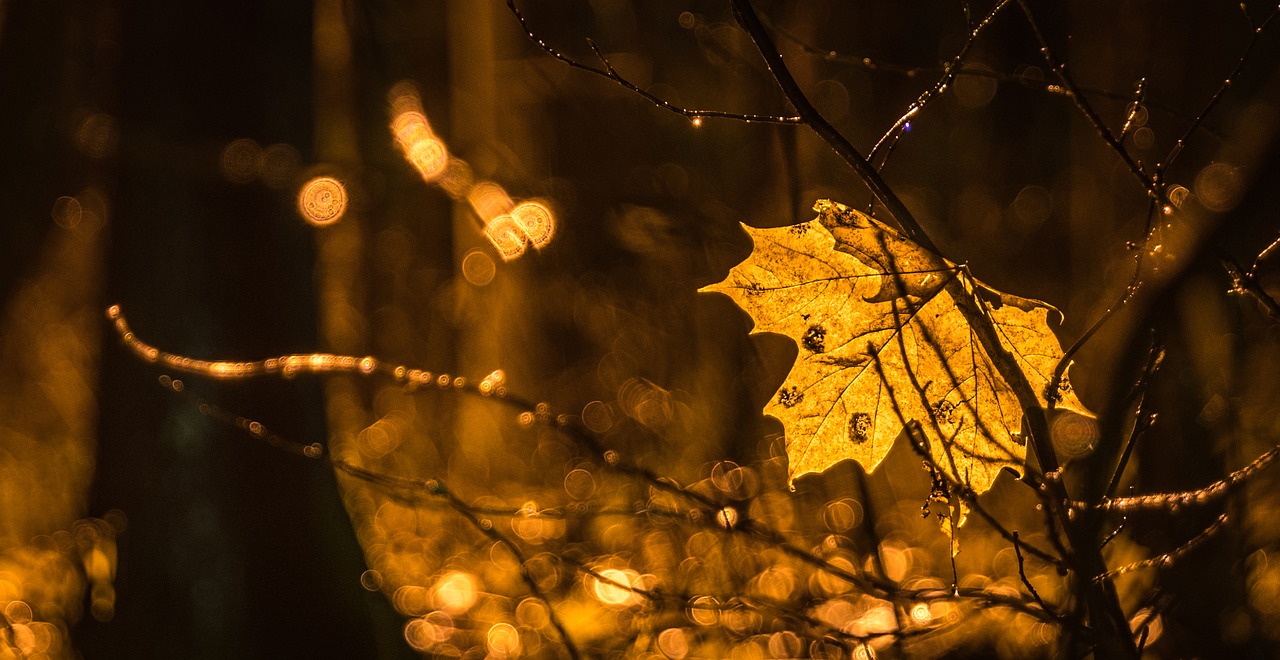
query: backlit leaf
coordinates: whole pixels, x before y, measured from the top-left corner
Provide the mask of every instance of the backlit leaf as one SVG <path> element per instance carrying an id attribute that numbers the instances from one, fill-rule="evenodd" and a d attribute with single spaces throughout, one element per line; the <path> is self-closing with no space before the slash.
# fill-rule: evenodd
<path id="1" fill-rule="evenodd" d="M 819 217 L 809 223 L 774 229 L 746 228 L 756 247 L 721 283 L 703 289 L 727 294 L 753 318 L 757 331 L 784 334 L 800 346 L 796 364 L 764 410 L 784 422 L 791 480 L 808 472 L 821 472 L 839 461 L 852 458 L 870 472 L 880 463 L 908 419 L 920 423 L 936 464 L 980 493 L 988 489 L 1001 467 L 1023 468 L 1025 448 L 1021 435 L 1022 411 L 1017 399 L 983 349 L 946 285 L 956 278 L 985 306 L 1003 343 L 1036 391 L 1043 392 L 1063 351 L 1046 323 L 1052 308 L 1045 303 L 999 293 L 977 282 L 966 272 L 863 213 L 823 199 L 815 205 Z M 1084 411 L 1072 392 L 1065 385 L 1058 407 Z"/>

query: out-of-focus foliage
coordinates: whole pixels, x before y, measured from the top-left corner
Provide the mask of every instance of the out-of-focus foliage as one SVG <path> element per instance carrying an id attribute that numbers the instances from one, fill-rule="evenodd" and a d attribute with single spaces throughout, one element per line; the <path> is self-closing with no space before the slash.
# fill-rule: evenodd
<path id="1" fill-rule="evenodd" d="M 95 462 L 97 407 L 95 388 L 102 331 L 98 301 L 100 294 L 104 225 L 107 220 L 107 205 L 99 192 L 91 188 L 78 195 L 58 198 L 51 213 L 54 222 L 30 275 L 19 283 L 0 316 L 0 512 L 0 657 L 74 657 L 68 631 L 85 615 L 86 604 L 94 620 L 110 621 L 115 611 L 116 534 L 123 530 L 124 515 L 115 510 L 102 519 L 82 519 Z"/>

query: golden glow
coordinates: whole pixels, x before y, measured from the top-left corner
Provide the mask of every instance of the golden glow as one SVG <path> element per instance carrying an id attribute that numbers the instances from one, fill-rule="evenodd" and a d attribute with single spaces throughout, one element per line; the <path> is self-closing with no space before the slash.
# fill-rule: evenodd
<path id="1" fill-rule="evenodd" d="M 262 149 L 255 141 L 248 139 L 237 139 L 227 144 L 221 153 L 220 168 L 225 178 L 232 183 L 245 184 L 254 180 L 259 174 L 260 159 L 262 158 Z"/>
<path id="2" fill-rule="evenodd" d="M 555 232 L 555 218 L 547 206 L 539 202 L 528 201 L 517 204 L 510 214 L 524 231 L 533 247 L 539 249 L 550 242 Z"/>
<path id="3" fill-rule="evenodd" d="M 462 259 L 461 270 L 464 278 L 471 284 L 477 286 L 485 286 L 491 282 L 496 273 L 496 266 L 493 260 L 485 253 L 477 249 L 473 249 Z"/>
<path id="4" fill-rule="evenodd" d="M 510 212 L 514 207 L 514 203 L 502 187 L 492 182 L 481 182 L 473 187 L 467 196 L 467 200 L 478 217 L 486 223 L 490 223 L 499 217 Z"/>
<path id="5" fill-rule="evenodd" d="M 500 256 L 505 261 L 513 260 L 523 254 L 526 248 L 526 236 L 522 229 L 510 215 L 499 215 L 485 226 L 485 234 Z"/>
<path id="6" fill-rule="evenodd" d="M 677 660 L 681 659 L 687 656 L 689 652 L 689 641 L 687 636 L 683 629 L 677 628 L 669 628 L 659 633 L 657 642 L 659 650 L 667 657 Z"/>
<path id="7" fill-rule="evenodd" d="M 456 614 L 467 611 L 475 604 L 478 598 L 476 578 L 469 573 L 458 571 L 447 573 L 441 577 L 433 590 L 433 601 L 438 608 L 450 614 Z"/>
<path id="8" fill-rule="evenodd" d="M 933 620 L 928 605 L 924 603 L 920 603 L 913 606 L 910 611 L 910 615 L 913 622 L 919 625 L 928 624 Z"/>
<path id="9" fill-rule="evenodd" d="M 331 177 L 322 176 L 311 179 L 302 186 L 298 195 L 298 211 L 307 222 L 316 226 L 325 226 L 338 221 L 346 211 L 348 200 L 346 188 L 340 181 Z"/>
<path id="10" fill-rule="evenodd" d="M 630 606 L 640 602 L 640 596 L 630 589 L 638 587 L 639 575 L 635 571 L 628 569 L 617 569 L 612 568 L 599 571 L 600 576 L 605 579 L 589 578 L 592 583 L 592 591 L 597 599 L 608 605 L 617 606 Z"/>
<path id="11" fill-rule="evenodd" d="M 490 628 L 486 636 L 486 647 L 493 656 L 500 658 L 511 657 L 517 654 L 520 648 L 520 636 L 515 627 L 507 623 L 497 623 Z"/>

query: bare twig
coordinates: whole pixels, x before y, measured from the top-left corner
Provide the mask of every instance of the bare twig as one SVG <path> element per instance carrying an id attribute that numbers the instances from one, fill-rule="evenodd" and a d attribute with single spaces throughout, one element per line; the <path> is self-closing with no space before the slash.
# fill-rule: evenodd
<path id="1" fill-rule="evenodd" d="M 1092 507 L 1099 510 L 1111 512 L 1170 511 L 1185 507 L 1206 505 L 1219 501 L 1248 482 L 1251 477 L 1273 464 L 1280 455 L 1280 444 L 1262 454 L 1248 465 L 1209 485 L 1199 489 L 1172 493 L 1165 493 L 1118 498 L 1104 501 Z M 1078 509 L 1089 508 L 1087 504 L 1077 502 L 1072 505 Z"/>
<path id="2" fill-rule="evenodd" d="M 883 204 L 909 237 L 918 244 L 936 253 L 938 249 L 914 217 L 866 158 L 818 112 L 796 82 L 748 0 L 731 0 L 731 6 L 738 22 L 752 39 L 778 84 L 804 123 L 845 160 L 866 184 L 876 198 Z"/>
<path id="3" fill-rule="evenodd" d="M 603 77 L 636 94 L 658 107 L 683 116 L 699 123 L 705 118 L 727 119 L 753 123 L 794 124 L 803 123 L 800 116 L 792 116 L 738 113 L 719 110 L 686 108 L 672 103 L 634 84 L 621 75 L 611 64 L 593 41 L 588 40 L 588 44 L 602 64 L 603 68 L 599 68 L 582 63 L 564 54 L 548 44 L 534 33 L 513 0 L 507 0 L 507 6 L 518 20 L 527 38 L 549 55 L 572 68 L 582 70 Z"/>
<path id="4" fill-rule="evenodd" d="M 1170 552 L 1148 559 L 1121 566 L 1095 578 L 1096 581 L 1108 580 L 1133 571 L 1155 567 L 1168 567 L 1173 565 L 1177 559 L 1186 555 L 1197 547 L 1217 534 L 1229 521 L 1228 515 L 1224 513 L 1206 528 L 1181 546 Z"/>
<path id="5" fill-rule="evenodd" d="M 1261 24 L 1256 25 L 1250 20 L 1252 35 L 1235 66 L 1203 108 L 1171 148 L 1168 154 L 1161 163 L 1157 164 L 1157 170 L 1162 172 L 1167 170 L 1182 152 L 1190 138 L 1196 133 L 1205 119 L 1218 104 L 1239 76 L 1264 31 L 1268 28 L 1280 12 L 1280 7 L 1274 7 Z"/>
<path id="6" fill-rule="evenodd" d="M 1101 139 L 1115 152 L 1130 171 L 1140 182 L 1148 194 L 1164 203 L 1163 198 L 1164 192 L 1156 188 L 1151 177 L 1138 162 L 1134 160 L 1123 145 L 1101 119 L 1073 78 L 1067 71 L 1066 65 L 1055 56 L 1040 28 L 1039 24 L 1026 0 L 1016 0 L 1027 20 L 1038 43 L 1044 60 L 1051 71 L 1056 75 L 1079 110 L 1098 133 Z"/>
<path id="7" fill-rule="evenodd" d="M 986 16 L 975 25 L 970 26 L 968 38 L 959 52 L 943 69 L 942 75 L 932 87 L 924 91 L 880 138 L 868 156 L 869 160 L 874 161 L 890 136 L 900 135 L 906 125 L 916 116 L 935 98 L 939 97 L 954 80 L 961 71 L 973 45 L 983 30 L 992 22 L 996 15 L 1007 7 L 1011 0 L 1000 0 Z M 884 160 L 889 158 L 886 152 Z"/>
<path id="8" fill-rule="evenodd" d="M 1014 541 L 1013 545 L 1018 563 L 1018 570 L 1020 578 L 1026 588 L 1037 604 L 1046 611 L 1052 612 L 1055 611 L 1045 603 L 1034 586 L 1030 581 L 1025 571 L 1025 567 L 1024 558 L 1021 550 L 1022 544 L 1019 537 L 1019 533 L 1015 530 L 1012 534 Z"/>

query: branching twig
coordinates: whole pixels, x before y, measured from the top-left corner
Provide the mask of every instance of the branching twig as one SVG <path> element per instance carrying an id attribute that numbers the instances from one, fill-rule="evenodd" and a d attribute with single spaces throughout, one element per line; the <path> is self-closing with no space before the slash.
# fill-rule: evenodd
<path id="1" fill-rule="evenodd" d="M 1148 559 L 1121 566 L 1095 578 L 1099 582 L 1117 577 L 1126 573 L 1152 567 L 1171 567 L 1178 558 L 1184 556 L 1215 535 L 1226 525 L 1229 519 L 1225 513 L 1216 518 L 1208 527 L 1179 547 L 1170 552 Z"/>
<path id="2" fill-rule="evenodd" d="M 738 113 L 718 110 L 692 109 L 676 105 L 650 92 L 639 87 L 622 76 L 610 63 L 593 41 L 587 41 L 604 68 L 599 68 L 582 63 L 562 53 L 537 36 L 529 26 L 526 19 L 517 7 L 514 0 L 507 0 L 507 6 L 520 23 L 522 29 L 529 40 L 555 59 L 573 68 L 585 71 L 610 80 L 658 107 L 686 117 L 699 124 L 703 118 L 720 118 L 755 123 L 792 124 L 803 123 L 800 116 L 792 116 Z"/>
<path id="3" fill-rule="evenodd" d="M 784 62 L 748 0 L 731 0 L 731 6 L 738 22 L 752 39 L 782 91 L 805 123 L 844 160 L 849 164 L 912 240 L 937 254 L 938 249 L 914 217 L 866 158 L 818 112 L 801 89 Z"/>
<path id="4" fill-rule="evenodd" d="M 1051 612 L 1055 612 L 1043 600 L 1029 579 L 1025 571 L 1025 561 L 1021 550 L 1022 544 L 1019 537 L 1019 533 L 1015 530 L 1012 534 L 1014 541 L 1013 545 L 1018 563 L 1018 570 L 1020 578 L 1022 582 L 1037 604 L 1046 611 Z"/>
<path id="5" fill-rule="evenodd" d="M 1000 0 L 992 10 L 978 23 L 970 27 L 969 36 L 964 45 L 950 63 L 945 66 L 941 77 L 931 88 L 924 91 L 880 138 L 868 156 L 869 160 L 874 161 L 890 136 L 899 135 L 907 123 L 918 114 L 935 98 L 939 97 L 963 68 L 964 63 L 979 35 L 1008 4 L 1012 0 Z M 883 157 L 887 160 L 888 154 Z"/>
<path id="6" fill-rule="evenodd" d="M 1016 0 L 1029 24 L 1033 34 L 1040 47 L 1042 56 L 1049 68 L 1059 79 L 1079 110 L 1099 134 L 1100 138 L 1118 155 L 1133 175 L 1137 178 L 1149 195 L 1163 203 L 1164 192 L 1158 189 L 1141 164 L 1134 160 L 1127 150 L 1101 119 L 1067 70 L 1066 65 L 1055 56 L 1040 28 L 1039 24 L 1026 0 Z"/>
<path id="7" fill-rule="evenodd" d="M 1201 506 L 1217 502 L 1235 490 L 1246 484 L 1251 477 L 1273 464 L 1280 455 L 1280 444 L 1261 455 L 1248 465 L 1209 485 L 1199 489 L 1173 493 L 1165 493 L 1119 498 L 1104 501 L 1094 506 L 1095 509 L 1110 512 L 1168 511 L 1190 506 Z M 1089 508 L 1085 503 L 1075 502 L 1072 506 L 1078 509 Z"/>

